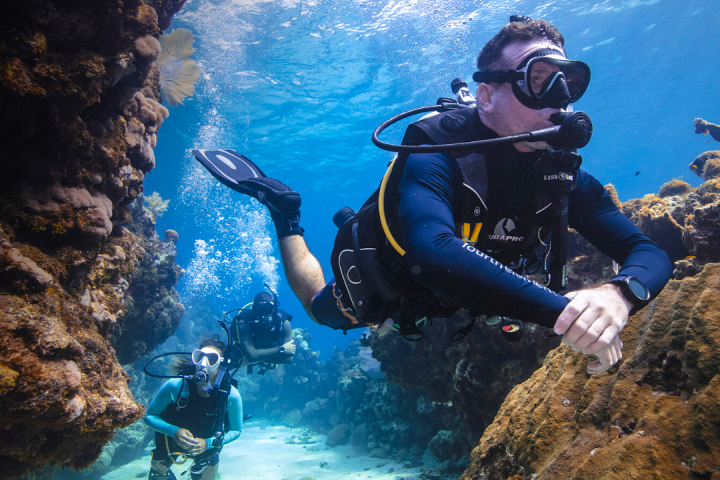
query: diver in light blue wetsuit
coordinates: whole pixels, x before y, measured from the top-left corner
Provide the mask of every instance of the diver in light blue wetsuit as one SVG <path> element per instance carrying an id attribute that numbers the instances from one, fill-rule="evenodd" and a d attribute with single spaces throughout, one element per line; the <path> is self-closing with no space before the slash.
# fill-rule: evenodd
<path id="1" fill-rule="evenodd" d="M 156 433 L 149 480 L 172 480 L 176 478 L 170 468 L 178 456 L 191 457 L 194 461 L 190 471 L 192 480 L 214 480 L 218 468 L 219 450 L 212 447 L 218 415 L 223 415 L 225 428 L 222 445 L 235 441 L 241 434 L 243 415 L 242 399 L 236 388 L 232 385 L 227 400 L 225 412 L 218 412 L 220 396 L 216 390 L 212 388 L 215 382 L 225 349 L 225 345 L 216 340 L 204 340 L 192 354 L 192 363 L 182 360 L 176 366 L 178 371 L 191 374 L 195 373 L 195 377 L 206 381 L 197 384 L 184 378 L 174 378 L 166 382 L 156 394 L 148 407 L 144 420 Z"/>

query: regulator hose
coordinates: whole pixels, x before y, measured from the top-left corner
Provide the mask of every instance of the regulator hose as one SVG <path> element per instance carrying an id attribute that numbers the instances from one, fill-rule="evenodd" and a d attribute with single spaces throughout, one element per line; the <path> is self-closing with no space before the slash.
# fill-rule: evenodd
<path id="1" fill-rule="evenodd" d="M 552 148 L 567 150 L 579 149 L 587 145 L 592 137 L 592 123 L 589 116 L 584 112 L 562 112 L 552 115 L 551 119 L 555 126 L 514 135 L 498 138 L 451 144 L 418 146 L 414 145 L 395 145 L 384 142 L 379 139 L 379 134 L 390 126 L 405 118 L 422 113 L 435 111 L 440 112 L 465 108 L 473 108 L 457 103 L 441 103 L 441 104 L 417 108 L 400 114 L 384 122 L 376 128 L 372 135 L 373 144 L 386 151 L 413 153 L 427 153 L 463 150 L 485 145 L 524 142 L 533 142 L 546 141 Z"/>

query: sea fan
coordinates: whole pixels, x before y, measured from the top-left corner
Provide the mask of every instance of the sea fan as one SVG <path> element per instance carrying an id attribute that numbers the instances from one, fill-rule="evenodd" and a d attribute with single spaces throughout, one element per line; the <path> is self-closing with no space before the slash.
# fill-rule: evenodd
<path id="1" fill-rule="evenodd" d="M 195 62 L 189 58 L 194 52 L 192 45 L 194 41 L 194 36 L 189 30 L 180 28 L 160 37 L 161 52 L 156 63 L 160 72 L 160 84 L 166 100 L 170 106 L 175 106 L 179 103 L 182 104 L 184 98 L 193 96 L 194 86 L 200 76 L 200 70 Z"/>

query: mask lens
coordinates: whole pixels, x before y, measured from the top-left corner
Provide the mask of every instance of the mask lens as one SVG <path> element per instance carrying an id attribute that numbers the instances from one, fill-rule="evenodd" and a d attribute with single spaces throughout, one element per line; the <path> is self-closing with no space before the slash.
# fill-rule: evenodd
<path id="1" fill-rule="evenodd" d="M 256 310 L 256 314 L 261 317 L 266 317 L 271 315 L 273 310 L 273 306 L 269 304 L 265 303 L 260 303 L 262 304 L 258 304 Z"/>
<path id="2" fill-rule="evenodd" d="M 589 70 L 582 68 L 567 68 L 565 74 L 565 76 L 569 92 L 573 101 L 576 101 L 585 91 L 589 83 Z"/>
<path id="3" fill-rule="evenodd" d="M 219 363 L 220 357 L 218 353 L 213 351 L 206 351 L 197 349 L 192 352 L 192 360 L 195 365 L 200 365 L 205 366 L 209 368 L 213 368 Z"/>
<path id="4" fill-rule="evenodd" d="M 213 367 L 218 363 L 220 358 L 218 354 L 214 352 L 212 353 L 207 353 L 205 354 L 205 358 L 207 358 L 208 364 L 209 367 Z"/>
<path id="5" fill-rule="evenodd" d="M 535 95 L 541 98 L 547 90 L 553 80 L 556 80 L 557 73 L 561 71 L 558 66 L 548 62 L 538 61 L 532 65 L 528 72 L 530 87 Z"/>
<path id="6" fill-rule="evenodd" d="M 527 67 L 527 76 L 530 88 L 533 94 L 537 98 L 542 98 L 551 90 L 556 83 L 564 79 L 569 93 L 571 102 L 577 101 L 584 93 L 589 83 L 590 77 L 590 69 L 585 63 L 578 61 L 561 60 L 550 57 L 538 57 L 531 60 Z"/>

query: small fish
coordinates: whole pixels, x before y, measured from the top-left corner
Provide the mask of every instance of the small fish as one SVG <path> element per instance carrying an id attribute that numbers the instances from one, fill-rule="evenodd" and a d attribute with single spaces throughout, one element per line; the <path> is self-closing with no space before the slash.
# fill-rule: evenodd
<path id="1" fill-rule="evenodd" d="M 693 256 L 687 256 L 684 258 L 689 259 L 693 259 L 697 257 Z"/>
<path id="2" fill-rule="evenodd" d="M 635 176 L 639 176 L 641 172 L 642 171 L 637 171 L 635 174 Z"/>

